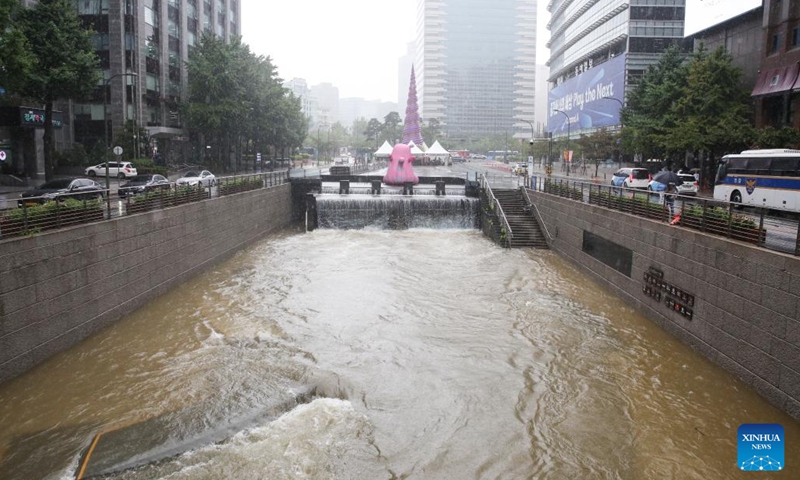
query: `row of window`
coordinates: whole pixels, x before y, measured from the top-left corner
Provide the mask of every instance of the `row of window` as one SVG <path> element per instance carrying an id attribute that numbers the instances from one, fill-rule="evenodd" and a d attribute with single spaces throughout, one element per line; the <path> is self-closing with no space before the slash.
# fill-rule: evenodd
<path id="1" fill-rule="evenodd" d="M 768 55 L 780 53 L 783 46 L 783 33 L 777 32 L 772 35 L 768 47 Z M 800 47 L 800 26 L 792 28 L 790 43 L 788 47 L 791 48 L 795 48 Z"/>

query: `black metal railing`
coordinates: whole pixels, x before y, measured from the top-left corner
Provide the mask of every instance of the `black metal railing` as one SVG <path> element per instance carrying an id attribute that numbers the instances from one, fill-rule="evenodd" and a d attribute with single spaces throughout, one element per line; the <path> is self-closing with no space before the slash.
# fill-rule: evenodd
<path id="1" fill-rule="evenodd" d="M 38 197 L 20 197 L 17 201 L 17 208 L 0 211 L 0 239 L 37 234 L 43 231 L 94 222 L 166 208 L 242 192 L 279 186 L 289 181 L 289 170 L 264 173 L 218 177 L 204 184 L 186 185 L 165 184 L 146 189 L 141 192 L 120 195 L 117 190 L 97 190 L 89 192 L 62 193 Z M 108 194 L 110 202 L 105 201 Z"/>
<path id="2" fill-rule="evenodd" d="M 787 211 L 749 206 L 738 203 L 720 201 L 708 198 L 611 186 L 561 178 L 531 177 L 528 188 L 548 194 L 610 209 L 656 221 L 667 223 L 749 243 L 768 249 L 800 256 L 800 212 Z"/>

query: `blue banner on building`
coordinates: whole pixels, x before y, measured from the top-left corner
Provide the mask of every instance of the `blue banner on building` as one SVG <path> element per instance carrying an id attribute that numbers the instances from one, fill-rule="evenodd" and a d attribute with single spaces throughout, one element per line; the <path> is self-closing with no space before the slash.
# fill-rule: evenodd
<path id="1" fill-rule="evenodd" d="M 615 125 L 619 125 L 619 113 L 624 96 L 626 56 L 621 55 L 587 70 L 549 91 L 548 125 L 547 130 L 559 134 L 567 134 L 567 115 L 571 131 Z"/>

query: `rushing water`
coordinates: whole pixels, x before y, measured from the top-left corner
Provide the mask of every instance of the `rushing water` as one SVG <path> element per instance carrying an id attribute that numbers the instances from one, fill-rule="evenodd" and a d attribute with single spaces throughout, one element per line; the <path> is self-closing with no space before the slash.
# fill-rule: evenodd
<path id="1" fill-rule="evenodd" d="M 310 234 L 288 234 L 269 238 L 167 294 L 90 339 L 0 387 L 0 479 L 71 478 L 95 432 L 135 423 L 159 439 L 161 445 L 118 444 L 136 468 L 112 475 L 113 479 L 462 479 L 466 478 L 543 479 L 743 479 L 736 469 L 736 430 L 740 423 L 782 423 L 785 428 L 788 465 L 781 478 L 797 478 L 800 455 L 800 426 L 737 380 L 687 348 L 550 251 L 496 248 L 475 231 L 317 231 Z M 314 398 L 295 398 L 305 385 L 314 387 Z"/>
<path id="2" fill-rule="evenodd" d="M 479 199 L 464 197 L 462 188 L 462 195 L 434 196 L 429 194 L 409 196 L 391 195 L 378 196 L 366 195 L 317 195 L 316 200 L 319 228 L 354 229 L 369 228 L 373 229 L 402 230 L 413 228 L 462 229 L 478 228 Z"/>

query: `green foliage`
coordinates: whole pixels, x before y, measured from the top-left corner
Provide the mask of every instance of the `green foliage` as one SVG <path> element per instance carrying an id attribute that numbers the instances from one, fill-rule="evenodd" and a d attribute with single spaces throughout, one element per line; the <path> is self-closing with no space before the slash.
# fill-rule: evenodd
<path id="1" fill-rule="evenodd" d="M 62 152 L 56 152 L 55 157 L 55 163 L 59 166 L 87 166 L 91 164 L 91 160 L 82 143 L 74 143 L 70 149 Z"/>
<path id="2" fill-rule="evenodd" d="M 581 135 L 577 142 L 582 151 L 582 155 L 589 161 L 593 162 L 595 166 L 595 176 L 597 176 L 600 163 L 612 156 L 614 151 L 617 147 L 617 135 L 604 128 L 593 131 L 590 135 Z"/>
<path id="3" fill-rule="evenodd" d="M 382 125 L 380 121 L 375 118 L 371 118 L 367 124 L 363 132 L 366 137 L 373 140 L 372 144 L 376 149 L 383 142 L 380 139 L 382 132 Z"/>
<path id="4" fill-rule="evenodd" d="M 384 122 L 381 128 L 381 135 L 392 144 L 396 141 L 401 141 L 402 137 L 403 121 L 397 112 L 391 112 L 384 117 Z"/>
<path id="5" fill-rule="evenodd" d="M 137 171 L 137 174 L 158 174 L 162 175 L 166 177 L 168 175 L 168 171 L 167 167 L 155 165 L 152 159 L 148 158 L 139 158 L 132 160 L 132 162 Z"/>
<path id="6" fill-rule="evenodd" d="M 2 81 L 0 86 L 12 93 L 24 88 L 26 79 L 34 71 L 37 60 L 32 51 L 27 37 L 16 22 L 17 17 L 22 7 L 18 0 L 0 0 L 0 77 Z"/>
<path id="7" fill-rule="evenodd" d="M 427 121 L 422 127 L 422 137 L 429 145 L 433 145 L 434 141 L 441 140 L 442 132 L 442 127 L 440 122 L 437 118 L 432 118 Z"/>
<path id="8" fill-rule="evenodd" d="M 732 228 L 741 229 L 756 229 L 758 226 L 756 222 L 748 216 L 734 213 L 733 215 L 726 209 L 719 207 L 708 207 L 705 212 L 705 220 L 707 224 L 710 224 L 718 227 L 722 225 L 727 226 L 730 220 Z M 692 224 L 701 222 L 704 216 L 702 206 L 696 205 L 685 207 L 682 217 L 682 222 Z"/>
<path id="9" fill-rule="evenodd" d="M 218 171 L 224 171 L 231 167 L 230 158 L 236 152 L 267 152 L 271 146 L 273 150 L 287 148 L 292 149 L 301 147 L 308 132 L 308 123 L 303 115 L 299 99 L 283 88 L 270 58 L 253 54 L 247 45 L 242 43 L 240 38 L 233 38 L 229 43 L 211 34 L 205 34 L 191 55 L 187 64 L 189 82 L 187 100 L 184 109 L 188 127 L 199 135 L 204 152 L 206 145 L 210 145 L 209 158 L 203 159 L 212 168 Z"/>
<path id="10" fill-rule="evenodd" d="M 788 126 L 778 129 L 769 126 L 755 131 L 753 148 L 771 149 L 772 148 L 796 148 L 800 147 L 800 131 Z"/>
<path id="11" fill-rule="evenodd" d="M 626 151 L 639 152 L 646 158 L 674 158 L 682 156 L 685 151 L 708 152 L 713 159 L 729 151 L 739 151 L 747 147 L 754 135 L 750 123 L 750 108 L 747 93 L 741 90 L 739 83 L 740 72 L 732 63 L 731 57 L 721 48 L 711 53 L 701 50 L 687 58 L 676 46 L 666 51 L 657 64 L 651 67 L 628 97 L 628 104 L 622 111 L 623 132 L 622 139 Z"/>
<path id="12" fill-rule="evenodd" d="M 149 149 L 149 136 L 147 130 L 141 126 L 137 128 L 132 121 L 128 121 L 125 125 L 122 131 L 119 132 L 113 141 L 113 146 L 119 146 L 123 148 L 122 159 L 126 161 L 132 161 L 138 152 L 140 156 L 146 155 Z"/>
<path id="13" fill-rule="evenodd" d="M 547 181 L 545 183 L 545 192 L 550 194 L 581 201 L 583 200 L 583 194 L 579 188 L 572 187 L 567 183 Z"/>
<path id="14" fill-rule="evenodd" d="M 79 99 L 89 96 L 94 90 L 100 79 L 99 61 L 90 41 L 92 33 L 81 24 L 72 1 L 66 0 L 39 0 L 33 7 L 20 9 L 13 27 L 27 39 L 26 63 L 33 59 L 32 63 L 18 70 L 7 71 L 9 82 L 21 96 L 37 100 L 45 105 L 45 137 L 44 141 L 45 173 L 48 180 L 53 176 L 55 164 L 55 146 L 52 122 L 53 103 L 57 100 L 70 98 Z M 20 41 L 15 35 L 15 41 Z"/>
<path id="15" fill-rule="evenodd" d="M 43 230 L 65 227 L 66 226 L 95 221 L 103 219 L 102 201 L 96 200 L 88 200 L 84 201 L 68 198 L 63 200 L 47 202 L 41 205 L 26 206 L 25 208 L 19 208 L 6 211 L 0 218 L 0 230 L 3 236 L 26 235 L 33 235 Z"/>

